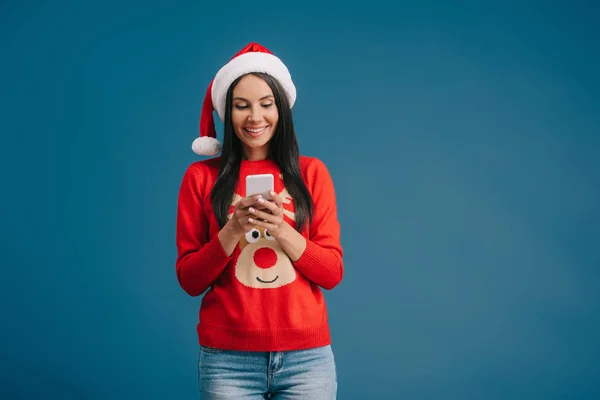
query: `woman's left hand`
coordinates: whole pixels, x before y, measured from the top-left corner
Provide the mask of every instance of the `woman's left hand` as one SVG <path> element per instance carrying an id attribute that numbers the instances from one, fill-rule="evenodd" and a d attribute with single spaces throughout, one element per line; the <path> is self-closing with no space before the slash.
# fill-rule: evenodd
<path id="1" fill-rule="evenodd" d="M 264 210 L 259 210 L 255 207 L 250 207 L 248 211 L 254 216 L 249 219 L 249 222 L 265 229 L 276 239 L 280 238 L 290 226 L 284 219 L 282 200 L 280 196 L 272 190 L 270 194 L 272 201 L 263 198 L 258 201 L 260 205 L 264 206 Z"/>

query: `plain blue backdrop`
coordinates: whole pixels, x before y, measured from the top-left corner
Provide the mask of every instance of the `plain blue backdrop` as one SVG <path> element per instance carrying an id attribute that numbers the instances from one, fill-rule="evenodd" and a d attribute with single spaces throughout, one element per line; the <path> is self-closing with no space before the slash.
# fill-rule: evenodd
<path id="1" fill-rule="evenodd" d="M 175 217 L 179 186 L 186 166 L 199 159 L 191 150 L 206 87 L 218 69 L 249 41 L 258 41 L 280 56 L 290 68 L 299 91 L 294 113 L 302 153 L 324 160 L 336 184 L 346 268 L 342 284 L 326 294 L 339 376 L 339 399 L 588 399 L 600 397 L 600 211 L 599 8 L 594 2 L 433 1 L 342 3 L 308 2 L 4 1 L 0 4 L 0 164 L 2 192 L 0 199 L 0 398 L 9 399 L 197 399 L 197 339 L 195 329 L 200 298 L 187 297 L 175 279 Z"/>

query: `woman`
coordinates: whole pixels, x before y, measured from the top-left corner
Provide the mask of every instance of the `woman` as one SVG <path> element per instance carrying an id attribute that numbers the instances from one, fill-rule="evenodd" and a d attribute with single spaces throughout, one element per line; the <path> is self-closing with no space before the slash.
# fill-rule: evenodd
<path id="1" fill-rule="evenodd" d="M 281 60 L 260 45 L 252 42 L 221 68 L 209 86 L 202 110 L 200 134 L 191 147 L 198 155 L 215 156 L 221 149 L 214 132 L 213 109 L 224 123 L 224 137 L 221 156 L 192 163 L 184 174 L 179 194 L 176 237 L 178 252 L 176 267 L 178 282 L 189 295 L 198 296 L 205 292 L 200 309 L 197 330 L 200 346 L 198 367 L 200 391 L 203 399 L 336 399 L 337 379 L 325 303 L 321 288 L 331 290 L 341 281 L 343 274 L 342 250 L 333 183 L 325 165 L 316 158 L 300 156 L 291 113 L 296 97 L 296 90 L 288 70 Z M 273 174 L 274 190 L 267 195 L 246 196 L 246 176 L 258 174 Z"/>

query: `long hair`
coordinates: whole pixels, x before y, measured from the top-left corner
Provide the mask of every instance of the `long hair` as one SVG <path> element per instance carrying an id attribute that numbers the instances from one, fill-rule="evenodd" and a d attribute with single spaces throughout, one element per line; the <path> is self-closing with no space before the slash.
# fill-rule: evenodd
<path id="1" fill-rule="evenodd" d="M 301 176 L 299 160 L 299 148 L 288 99 L 280 83 L 274 78 L 267 74 L 261 73 L 251 73 L 266 81 L 273 93 L 279 117 L 275 133 L 269 144 L 269 152 L 268 157 L 276 162 L 282 172 L 284 184 L 294 201 L 296 229 L 300 232 L 312 221 L 314 205 L 310 194 Z M 239 177 L 240 166 L 243 156 L 243 148 L 240 140 L 235 133 L 231 118 L 233 90 L 243 76 L 235 80 L 230 86 L 227 93 L 224 121 L 224 136 L 219 173 L 211 193 L 211 198 L 216 219 L 222 228 L 227 222 L 229 209 Z"/>

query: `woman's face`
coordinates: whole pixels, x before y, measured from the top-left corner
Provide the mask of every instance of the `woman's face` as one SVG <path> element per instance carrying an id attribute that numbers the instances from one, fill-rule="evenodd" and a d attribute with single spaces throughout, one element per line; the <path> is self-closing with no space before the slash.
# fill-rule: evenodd
<path id="1" fill-rule="evenodd" d="M 231 113 L 232 123 L 236 135 L 242 142 L 247 159 L 263 159 L 267 156 L 269 143 L 275 133 L 278 121 L 278 112 L 272 90 L 262 78 L 250 74 L 243 77 L 234 88 Z"/>

